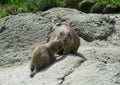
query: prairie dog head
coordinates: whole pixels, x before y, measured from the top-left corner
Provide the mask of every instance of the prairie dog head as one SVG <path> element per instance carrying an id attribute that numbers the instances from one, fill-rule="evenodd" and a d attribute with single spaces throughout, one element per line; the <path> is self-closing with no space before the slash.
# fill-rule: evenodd
<path id="1" fill-rule="evenodd" d="M 49 50 L 57 52 L 58 51 L 64 48 L 64 44 L 63 41 L 59 40 L 53 40 L 49 41 L 46 45 L 46 46 Z"/>
<path id="2" fill-rule="evenodd" d="M 72 41 L 73 39 L 72 34 L 69 32 L 61 31 L 58 35 L 57 39 L 63 41 L 65 45 Z"/>

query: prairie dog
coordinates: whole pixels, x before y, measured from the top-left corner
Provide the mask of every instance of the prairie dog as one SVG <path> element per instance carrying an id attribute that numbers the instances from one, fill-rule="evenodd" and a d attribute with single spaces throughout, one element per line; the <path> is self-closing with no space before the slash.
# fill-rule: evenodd
<path id="1" fill-rule="evenodd" d="M 53 41 L 55 40 L 51 41 L 45 44 L 41 44 L 34 49 L 32 55 L 30 66 L 31 73 L 30 77 L 32 78 L 39 70 L 41 68 L 46 66 L 50 63 L 53 62 L 51 61 L 55 59 L 59 56 L 55 56 L 56 53 L 63 48 L 63 42 L 59 40 L 57 40 Z"/>
<path id="2" fill-rule="evenodd" d="M 73 53 L 77 53 L 76 52 L 78 49 L 80 45 L 80 41 L 79 37 L 75 31 L 74 32 L 74 28 L 73 30 L 70 26 L 63 25 L 58 27 L 57 27 L 53 32 L 50 37 L 49 41 L 56 40 L 60 40 L 64 42 L 64 44 L 63 53 L 61 54 Z"/>

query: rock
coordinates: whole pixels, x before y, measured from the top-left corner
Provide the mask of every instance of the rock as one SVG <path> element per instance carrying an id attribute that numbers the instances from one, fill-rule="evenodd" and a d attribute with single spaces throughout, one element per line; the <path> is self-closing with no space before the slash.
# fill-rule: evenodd
<path id="1" fill-rule="evenodd" d="M 0 20 L 0 53 L 2 57 L 0 57 L 0 66 L 3 67 L 9 66 L 14 65 L 12 64 L 18 65 L 27 61 L 31 56 L 31 52 L 34 47 L 39 43 L 43 42 L 47 42 L 48 39 L 53 27 L 57 24 L 63 22 L 64 20 L 62 22 L 60 18 L 64 15 L 60 15 L 60 17 L 59 17 L 56 12 L 57 12 L 57 10 L 60 10 L 59 14 L 63 11 L 63 14 L 67 14 L 68 13 L 67 10 L 68 10 L 70 14 L 71 12 L 72 14 L 77 13 L 83 13 L 76 10 L 70 9 L 65 9 L 64 11 L 63 8 L 60 8 L 56 9 L 52 9 L 50 13 L 52 13 L 52 11 L 55 11 L 56 15 L 54 14 L 55 19 L 51 17 L 45 17 L 47 16 L 47 12 L 49 12 L 49 11 L 42 13 L 35 13 L 37 14 L 29 13 L 23 14 L 23 13 L 13 16 L 9 16 L 4 18 Z"/>
<path id="2" fill-rule="evenodd" d="M 73 17 L 70 21 L 69 19 L 69 24 L 73 27 L 74 27 L 76 31 L 77 31 L 79 36 L 85 39 L 85 40 L 90 42 L 96 39 L 102 40 L 106 40 L 108 36 L 109 36 L 115 32 L 114 27 L 114 23 L 111 23 L 111 21 L 116 22 L 109 17 L 110 16 L 97 15 L 93 14 L 89 14 L 89 17 L 86 13 L 86 15 L 78 16 Z"/>
<path id="3" fill-rule="evenodd" d="M 78 5 L 78 9 L 83 12 L 88 13 L 89 13 L 91 8 L 91 7 L 95 4 L 87 1 L 81 1 Z"/>
<path id="4" fill-rule="evenodd" d="M 104 8 L 104 5 L 100 4 L 101 3 L 97 3 L 93 5 L 90 11 L 92 13 L 102 13 Z"/>
<path id="5" fill-rule="evenodd" d="M 0 19 L 0 74 L 0 85 L 78 85 L 120 85 L 120 30 L 120 15 L 118 14 L 103 15 L 101 14 L 86 14 L 77 10 L 73 9 L 65 8 L 53 8 L 49 10 L 44 12 L 32 13 L 24 13 L 12 16 L 10 16 Z M 77 55 L 71 54 L 66 55 L 62 55 L 58 58 L 50 65 L 44 68 L 32 78 L 30 78 L 29 61 L 31 54 L 32 50 L 37 44 L 42 43 L 46 43 L 49 37 L 51 32 L 53 31 L 55 26 L 61 24 L 67 24 L 72 26 L 76 31 L 81 38 L 80 46 L 78 50 Z"/>
<path id="6" fill-rule="evenodd" d="M 44 19 L 43 18 L 36 15 L 36 14 L 29 13 L 27 14 L 19 14 L 15 16 L 11 16 L 4 18 L 0 20 L 0 55 L 1 53 L 0 62 L 0 66 L 11 66 L 11 64 L 21 63 L 23 62 L 29 58 L 31 54 L 30 55 L 31 49 L 32 51 L 31 45 L 36 45 L 36 44 L 41 42 L 44 41 L 45 43 L 49 35 L 49 33 L 52 27 L 52 24 L 48 21 Z M 28 51 L 26 50 L 27 48 L 28 50 Z M 39 24 L 42 23 L 44 24 Z"/>
<path id="7" fill-rule="evenodd" d="M 9 84 L 16 85 L 14 84 L 19 85 L 36 85 L 36 81 L 37 83 L 37 85 L 59 85 L 62 81 L 65 75 L 68 75 L 74 71 L 74 68 L 78 67 L 82 62 L 83 64 L 83 62 L 82 58 L 81 58 L 77 56 L 70 55 L 68 56 L 61 56 L 61 58 L 60 58 L 54 63 L 50 65 L 51 66 L 45 68 L 35 75 L 34 78 L 31 79 L 30 76 L 29 65 L 27 64 L 16 67 L 11 68 L 6 70 L 7 71 L 2 71 L 6 69 L 0 69 L 0 83 L 2 83 L 2 85 L 9 85 Z M 8 82 L 7 80 L 5 84 L 4 83 L 4 79 L 9 78 L 7 77 L 10 76 L 12 77 L 8 77 L 11 79 L 8 79 Z M 11 72 L 12 70 L 13 72 Z M 7 76 L 6 74 L 7 72 Z M 14 71 L 13 70 L 14 68 Z M 25 75 L 22 75 L 23 74 Z"/>
<path id="8" fill-rule="evenodd" d="M 104 15 L 105 14 L 118 13 L 120 12 L 119 7 L 117 7 L 117 6 L 112 4 L 108 4 L 108 6 L 107 4 L 103 11 Z"/>
<path id="9" fill-rule="evenodd" d="M 120 69 L 120 64 L 118 63 L 110 64 L 106 64 L 106 65 L 100 62 L 92 61 L 88 61 L 86 62 L 76 69 L 75 69 L 73 73 L 65 78 L 63 84 L 61 85 L 119 85 L 120 81 L 119 83 L 120 77 L 120 73 L 118 69 Z"/>
<path id="10" fill-rule="evenodd" d="M 98 39 L 103 40 L 107 39 L 108 36 L 115 32 L 114 29 L 114 23 L 115 23 L 114 19 L 113 19 L 108 16 L 104 15 L 104 17 L 101 13 L 101 15 L 93 14 L 85 14 L 76 10 L 72 10 L 66 9 L 66 11 L 62 9 L 53 9 L 55 8 L 52 9 L 47 11 L 43 13 L 42 12 L 42 16 L 44 16 L 44 17 L 49 19 L 55 24 L 67 24 L 72 26 L 78 33 L 78 35 L 88 41 L 93 41 L 94 39 Z M 66 15 L 68 16 L 65 16 Z M 63 17 L 60 17 L 61 16 Z"/>

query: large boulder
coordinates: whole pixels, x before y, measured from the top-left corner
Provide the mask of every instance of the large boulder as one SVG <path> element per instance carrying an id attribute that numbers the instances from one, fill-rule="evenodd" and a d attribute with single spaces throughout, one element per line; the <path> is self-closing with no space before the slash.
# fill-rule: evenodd
<path id="1" fill-rule="evenodd" d="M 86 14 L 77 10 L 73 9 L 63 8 L 54 8 L 44 12 L 34 13 L 17 14 L 19 15 L 10 16 L 0 19 L 0 74 L 0 85 L 119 85 L 120 83 L 120 31 L 119 26 L 120 28 L 120 15 L 112 15 L 90 14 Z M 80 37 L 81 39 L 81 44 L 78 50 L 78 51 L 77 55 L 71 54 L 66 55 L 62 55 L 58 58 L 52 64 L 47 67 L 43 69 L 38 73 L 32 79 L 30 78 L 29 61 L 30 56 L 33 49 L 37 44 L 42 43 L 46 43 L 51 33 L 56 25 L 60 25 L 62 24 L 67 24 L 73 27 Z"/>
<path id="2" fill-rule="evenodd" d="M 78 7 L 79 10 L 83 12 L 88 13 L 90 12 L 90 10 L 94 4 L 94 3 L 83 0 L 84 1 L 79 2 Z"/>
<path id="3" fill-rule="evenodd" d="M 66 9 L 66 11 L 61 9 L 53 9 L 49 10 L 45 12 L 42 13 L 42 17 L 43 15 L 44 17 L 49 19 L 52 22 L 57 25 L 58 23 L 58 25 L 61 24 L 67 24 L 71 26 L 75 29 L 79 36 L 83 38 L 88 41 L 92 41 L 96 39 L 103 40 L 104 40 L 113 33 L 115 32 L 114 27 L 115 22 L 113 18 L 109 18 L 111 17 L 107 15 L 98 14 L 100 15 L 96 14 L 85 14 L 81 12 L 74 9 L 73 11 L 73 9 L 69 10 L 71 9 Z"/>

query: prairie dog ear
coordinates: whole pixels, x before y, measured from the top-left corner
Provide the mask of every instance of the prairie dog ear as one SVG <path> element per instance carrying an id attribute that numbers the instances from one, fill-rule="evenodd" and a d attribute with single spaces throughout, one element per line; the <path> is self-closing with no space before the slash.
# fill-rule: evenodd
<path id="1" fill-rule="evenodd" d="M 60 35 L 64 35 L 64 34 L 63 30 L 61 33 L 60 31 Z"/>

